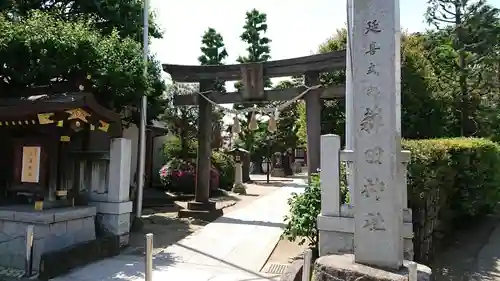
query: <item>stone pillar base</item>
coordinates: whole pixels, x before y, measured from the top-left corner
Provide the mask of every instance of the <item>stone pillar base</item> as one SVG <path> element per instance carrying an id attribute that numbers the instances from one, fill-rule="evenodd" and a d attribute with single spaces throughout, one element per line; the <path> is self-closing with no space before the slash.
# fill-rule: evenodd
<path id="1" fill-rule="evenodd" d="M 333 254 L 337 254 L 354 253 L 354 233 L 355 229 L 354 216 L 354 207 L 343 205 L 340 211 L 340 216 L 320 215 L 318 217 L 317 225 L 319 233 L 319 254 L 322 256 Z M 411 209 L 404 209 L 403 216 L 404 259 L 413 260 L 414 256 L 413 247 L 413 229 Z"/>
<path id="2" fill-rule="evenodd" d="M 188 201 L 187 208 L 188 210 L 199 211 L 212 211 L 216 209 L 216 205 L 215 202 L 211 201 L 203 202 L 194 201 L 190 201 L 189 203 Z"/>
<path id="3" fill-rule="evenodd" d="M 316 260 L 314 267 L 314 279 L 311 281 L 355 281 L 359 280 L 368 281 L 408 281 L 408 270 L 406 266 L 408 261 L 404 262 L 405 266 L 399 270 L 394 270 L 394 271 L 376 268 L 371 266 L 360 264 L 354 262 L 354 255 L 350 254 L 346 254 L 344 255 L 332 255 L 321 257 Z M 417 278 L 418 281 L 426 281 L 431 280 L 432 270 L 425 265 L 417 264 L 418 273 Z"/>
<path id="4" fill-rule="evenodd" d="M 280 168 L 276 168 L 272 170 L 271 171 L 270 175 L 273 177 L 285 177 L 285 173 L 284 169 Z"/>
<path id="5" fill-rule="evenodd" d="M 234 193 L 241 194 L 241 195 L 245 195 L 246 193 L 246 186 L 242 183 L 235 183 L 233 186 L 232 190 L 230 190 Z"/>
<path id="6" fill-rule="evenodd" d="M 188 203 L 188 208 L 179 210 L 178 215 L 179 218 L 194 218 L 198 219 L 211 221 L 221 216 L 223 213 L 222 209 L 217 209 L 215 202 L 211 201 L 203 202 L 192 201 Z"/>
<path id="7" fill-rule="evenodd" d="M 124 247 L 129 245 L 130 219 L 130 214 L 132 211 L 132 206 L 133 204 L 130 200 L 125 202 L 114 203 L 112 202 L 93 202 L 91 203 L 97 207 L 97 214 L 96 219 L 98 226 L 100 232 L 105 235 L 107 233 L 119 236 L 120 238 L 120 246 Z"/>

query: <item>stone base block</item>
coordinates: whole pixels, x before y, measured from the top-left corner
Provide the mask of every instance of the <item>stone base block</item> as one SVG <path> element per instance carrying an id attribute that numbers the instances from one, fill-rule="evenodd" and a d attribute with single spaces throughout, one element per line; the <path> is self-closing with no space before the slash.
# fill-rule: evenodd
<path id="1" fill-rule="evenodd" d="M 195 210 L 183 209 L 178 212 L 178 217 L 181 218 L 194 218 L 206 221 L 212 221 L 223 215 L 223 211 L 222 209 L 206 210 Z"/>
<path id="2" fill-rule="evenodd" d="M 216 209 L 216 205 L 215 202 L 211 201 L 203 202 L 194 201 L 190 201 L 187 205 L 188 210 L 195 211 L 211 211 Z"/>
<path id="3" fill-rule="evenodd" d="M 246 186 L 242 183 L 235 183 L 231 191 L 234 193 L 244 195 L 246 194 Z"/>
<path id="4" fill-rule="evenodd" d="M 32 206 L 20 205 L 22 206 L 8 206 L 0 208 L 0 266 L 11 268 L 24 268 L 25 263 L 26 243 L 26 229 L 28 225 L 34 226 L 33 261 L 33 268 L 36 272 L 39 267 L 41 255 L 47 252 L 51 252 L 82 243 L 95 240 L 96 236 L 95 229 L 95 223 L 96 207 L 79 207 L 52 209 L 40 211 L 34 211 Z"/>
<path id="5" fill-rule="evenodd" d="M 90 202 L 90 204 L 96 207 L 98 213 L 109 214 L 120 214 L 131 213 L 133 208 L 133 202 L 131 201 L 126 201 L 124 202 Z"/>
<path id="6" fill-rule="evenodd" d="M 125 201 L 123 202 L 91 202 L 97 209 L 97 215 L 96 217 L 98 229 L 98 234 L 101 236 L 108 234 L 112 234 L 120 237 L 120 245 L 123 247 L 129 245 L 130 219 L 130 214 L 132 211 L 133 202 L 129 201 Z"/>
<path id="7" fill-rule="evenodd" d="M 354 262 L 354 256 L 351 254 L 347 254 L 343 255 L 333 255 L 321 257 L 316 260 L 314 267 L 314 277 L 313 281 L 386 281 L 408 281 L 408 270 L 406 266 L 408 261 L 404 262 L 405 266 L 399 270 L 388 270 L 377 268 L 371 266 L 360 264 Z M 417 281 L 427 281 L 431 280 L 432 272 L 430 268 L 424 265 L 417 264 Z"/>
<path id="8" fill-rule="evenodd" d="M 286 176 L 285 173 L 284 169 L 280 168 L 276 168 L 272 170 L 270 174 L 273 177 L 284 177 Z"/>
<path id="9" fill-rule="evenodd" d="M 96 217 L 97 222 L 99 229 L 99 234 L 103 235 L 110 234 L 116 235 L 120 237 L 120 245 L 123 247 L 128 246 L 129 241 L 130 221 L 130 213 L 118 214 L 108 214 L 98 213 Z"/>
<path id="10" fill-rule="evenodd" d="M 319 230 L 319 252 L 320 256 L 323 256 L 333 254 L 338 254 L 353 253 L 354 249 L 354 237 L 353 233 L 340 232 L 336 231 L 327 231 Z M 413 246 L 413 242 L 412 238 L 404 238 L 404 258 L 408 260 L 413 260 L 414 256 Z"/>
<path id="11" fill-rule="evenodd" d="M 319 244 L 319 254 L 322 256 L 333 254 L 338 254 L 353 253 L 354 249 L 354 221 L 353 214 L 351 214 L 352 210 L 342 212 L 342 216 L 338 217 L 322 215 L 318 216 Z M 404 258 L 408 260 L 413 260 L 414 255 L 413 238 L 413 226 L 411 222 L 411 210 L 405 210 L 404 217 L 403 232 L 404 242 Z"/>

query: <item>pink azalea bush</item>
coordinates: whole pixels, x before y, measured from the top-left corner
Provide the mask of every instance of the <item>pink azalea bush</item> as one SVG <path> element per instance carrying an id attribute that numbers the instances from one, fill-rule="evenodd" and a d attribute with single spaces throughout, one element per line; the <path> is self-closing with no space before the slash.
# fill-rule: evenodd
<path id="1" fill-rule="evenodd" d="M 161 181 L 167 190 L 174 192 L 180 192 L 188 194 L 193 194 L 195 190 L 196 176 L 196 166 L 190 161 L 179 159 L 172 159 L 159 170 L 159 173 Z M 219 188 L 219 180 L 220 174 L 216 168 L 212 167 L 210 174 L 210 189 L 215 190 Z"/>

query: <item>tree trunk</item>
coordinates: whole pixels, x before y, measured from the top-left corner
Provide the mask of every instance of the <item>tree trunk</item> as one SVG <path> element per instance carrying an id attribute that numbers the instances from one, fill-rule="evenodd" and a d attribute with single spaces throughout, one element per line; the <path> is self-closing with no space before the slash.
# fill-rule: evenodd
<path id="1" fill-rule="evenodd" d="M 466 60 L 466 54 L 464 48 L 464 31 L 462 25 L 462 6 L 459 2 L 455 2 L 455 15 L 456 33 L 456 37 L 454 47 L 459 53 L 459 91 L 460 110 L 461 136 L 469 137 L 475 134 L 476 129 L 474 123 L 472 119 L 472 113 L 467 83 L 468 74 Z"/>

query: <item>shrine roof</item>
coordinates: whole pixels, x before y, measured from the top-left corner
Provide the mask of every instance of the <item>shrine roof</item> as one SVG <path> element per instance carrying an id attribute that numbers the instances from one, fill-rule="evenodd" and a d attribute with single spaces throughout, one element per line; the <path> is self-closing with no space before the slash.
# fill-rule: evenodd
<path id="1" fill-rule="evenodd" d="M 100 105 L 95 99 L 93 94 L 85 92 L 68 92 L 66 93 L 43 94 L 16 98 L 0 98 L 0 121 L 7 120 L 18 120 L 41 113 L 48 113 L 59 112 L 81 108 L 91 113 L 96 115 L 102 120 L 112 124 L 115 132 L 109 132 L 114 135 L 117 134 L 119 129 L 121 135 L 121 118 L 119 114 Z"/>
<path id="2" fill-rule="evenodd" d="M 13 117 L 40 113 L 45 112 L 62 111 L 81 107 L 84 108 L 89 109 L 103 118 L 110 122 L 119 122 L 121 119 L 119 114 L 100 105 L 91 93 L 79 92 L 75 93 L 62 93 L 47 95 L 41 95 L 16 98 L 0 98 L 0 118 L 7 117 Z"/>

